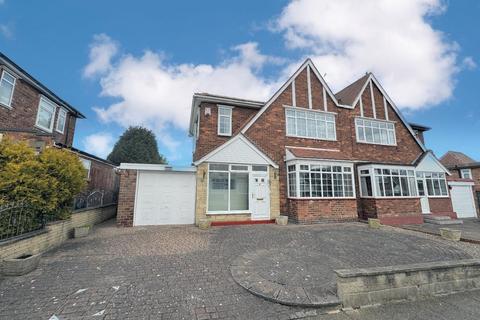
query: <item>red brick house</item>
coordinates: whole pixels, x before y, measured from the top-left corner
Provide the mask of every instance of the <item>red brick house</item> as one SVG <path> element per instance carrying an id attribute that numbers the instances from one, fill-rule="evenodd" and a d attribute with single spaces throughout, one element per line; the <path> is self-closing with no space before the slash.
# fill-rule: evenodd
<path id="1" fill-rule="evenodd" d="M 194 138 L 193 163 L 196 167 L 196 198 L 195 219 L 207 218 L 213 221 L 236 221 L 269 220 L 281 214 L 288 215 L 291 221 L 302 223 L 355 220 L 359 218 L 376 217 L 386 224 L 423 223 L 423 214 L 456 216 L 453 211 L 446 179 L 450 173 L 424 145 L 423 132 L 430 128 L 407 122 L 373 74 L 368 73 L 334 95 L 312 62 L 309 58 L 301 66 L 269 100 L 265 102 L 198 93 L 193 96 L 189 134 Z"/>
<path id="2" fill-rule="evenodd" d="M 443 165 L 449 169 L 452 175 L 452 178 L 461 179 L 472 180 L 473 184 L 474 184 L 473 188 L 475 195 L 475 200 L 477 215 L 480 213 L 479 209 L 480 207 L 480 162 L 473 159 L 461 152 L 455 151 L 447 151 L 440 159 Z"/>
<path id="3" fill-rule="evenodd" d="M 107 161 L 72 147 L 77 119 L 85 119 L 84 115 L 41 83 L 6 56 L 0 52 L 0 139 L 6 136 L 15 139 L 28 141 L 39 152 L 46 147 L 66 148 L 78 155 L 88 172 L 88 189 L 97 189 L 116 190 L 118 183 L 113 164 Z"/>

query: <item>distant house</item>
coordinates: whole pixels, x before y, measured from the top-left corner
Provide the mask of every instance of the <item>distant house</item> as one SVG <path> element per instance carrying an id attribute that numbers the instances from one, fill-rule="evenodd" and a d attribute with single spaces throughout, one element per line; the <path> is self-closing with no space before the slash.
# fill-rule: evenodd
<path id="1" fill-rule="evenodd" d="M 87 172 L 88 182 L 88 189 L 116 190 L 118 183 L 118 179 L 114 170 L 115 165 L 105 160 L 72 147 L 77 119 L 85 119 L 84 115 L 24 70 L 5 55 L 0 52 L 0 138 L 7 136 L 13 139 L 27 141 L 39 152 L 48 147 L 65 148 L 77 154 L 80 158 Z"/>
<path id="2" fill-rule="evenodd" d="M 453 177 L 464 179 L 471 179 L 474 183 L 474 189 L 475 193 L 476 203 L 477 212 L 479 212 L 480 204 L 480 162 L 475 160 L 461 152 L 455 151 L 449 151 L 443 155 L 440 160 L 451 172 Z"/>

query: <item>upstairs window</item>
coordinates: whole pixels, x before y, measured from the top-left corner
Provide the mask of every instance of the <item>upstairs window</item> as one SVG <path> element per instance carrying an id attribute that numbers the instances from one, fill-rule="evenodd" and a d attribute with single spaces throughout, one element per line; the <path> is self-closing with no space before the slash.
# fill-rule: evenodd
<path id="1" fill-rule="evenodd" d="M 389 122 L 356 118 L 355 120 L 356 128 L 357 142 L 374 144 L 387 145 L 396 145 L 395 127 L 393 123 Z"/>
<path id="2" fill-rule="evenodd" d="M 59 111 L 57 119 L 56 130 L 57 131 L 63 134 L 64 132 L 66 121 L 67 116 L 67 112 L 65 109 L 61 108 Z"/>
<path id="3" fill-rule="evenodd" d="M 0 81 L 0 103 L 8 107 L 11 107 L 11 105 L 13 94 L 16 78 L 5 70 L 2 73 Z"/>
<path id="4" fill-rule="evenodd" d="M 227 136 L 231 136 L 232 134 L 232 107 L 224 106 L 219 106 L 218 109 L 218 135 Z"/>
<path id="5" fill-rule="evenodd" d="M 472 176 L 471 169 L 461 169 L 460 174 L 461 172 L 461 178 L 466 179 L 472 179 Z"/>
<path id="6" fill-rule="evenodd" d="M 36 124 L 39 127 L 49 132 L 52 132 L 53 126 L 56 107 L 54 103 L 44 97 L 41 97 L 38 109 Z"/>
<path id="7" fill-rule="evenodd" d="M 335 117 L 333 114 L 324 112 L 301 110 L 293 108 L 286 108 L 286 128 L 287 136 L 318 139 L 325 140 L 336 140 L 336 132 Z"/>

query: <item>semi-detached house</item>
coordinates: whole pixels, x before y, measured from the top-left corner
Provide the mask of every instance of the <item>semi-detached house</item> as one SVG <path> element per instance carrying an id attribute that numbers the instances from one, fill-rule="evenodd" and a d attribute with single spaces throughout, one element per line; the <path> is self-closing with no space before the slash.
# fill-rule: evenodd
<path id="1" fill-rule="evenodd" d="M 309 58 L 267 102 L 254 101 L 200 93 L 193 96 L 190 127 L 190 133 L 194 138 L 193 164 L 197 167 L 195 213 L 196 220 L 207 218 L 213 221 L 233 221 L 270 220 L 281 214 L 289 216 L 290 220 L 300 223 L 355 220 L 359 218 L 377 217 L 385 224 L 423 223 L 422 212 L 454 217 L 446 178 L 449 172 L 423 144 L 423 132 L 429 128 L 409 124 L 373 74 L 369 73 L 334 95 L 312 62 Z"/>

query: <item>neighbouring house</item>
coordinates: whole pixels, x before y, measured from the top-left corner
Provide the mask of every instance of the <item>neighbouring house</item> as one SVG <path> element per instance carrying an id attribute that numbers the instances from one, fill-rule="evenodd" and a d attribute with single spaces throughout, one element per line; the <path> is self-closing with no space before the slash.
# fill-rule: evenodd
<path id="1" fill-rule="evenodd" d="M 39 152 L 48 147 L 55 147 L 68 149 L 78 155 L 87 171 L 88 183 L 88 189 L 98 189 L 114 191 L 118 188 L 118 178 L 115 172 L 115 165 L 105 160 L 72 147 L 77 119 L 85 119 L 84 115 L 41 83 L 6 56 L 0 52 L 0 139 L 7 136 L 15 140 L 22 140 L 27 141 Z"/>
<path id="2" fill-rule="evenodd" d="M 440 159 L 443 165 L 449 169 L 452 175 L 452 178 L 470 181 L 473 183 L 474 201 L 475 208 L 472 207 L 470 199 L 470 195 L 466 188 L 463 196 L 459 198 L 458 204 L 465 212 L 467 217 L 477 217 L 480 212 L 479 210 L 480 206 L 480 163 L 461 152 L 455 151 L 447 151 Z"/>
<path id="3" fill-rule="evenodd" d="M 267 102 L 202 93 L 193 94 L 189 132 L 194 140 L 193 167 L 185 169 L 137 164 L 121 164 L 118 224 L 125 226 L 151 224 L 198 223 L 200 219 L 210 219 L 214 224 L 233 223 L 250 223 L 270 221 L 280 215 L 287 215 L 291 221 L 299 223 L 314 223 L 328 221 L 347 221 L 375 217 L 385 224 L 423 223 L 423 214 L 443 215 L 457 218 L 452 206 L 447 179 L 450 173 L 424 144 L 424 132 L 431 129 L 421 125 L 408 123 L 373 74 L 368 73 L 345 88 L 334 94 L 309 58 L 300 67 Z M 183 206 L 181 215 L 176 209 L 178 202 Z"/>

